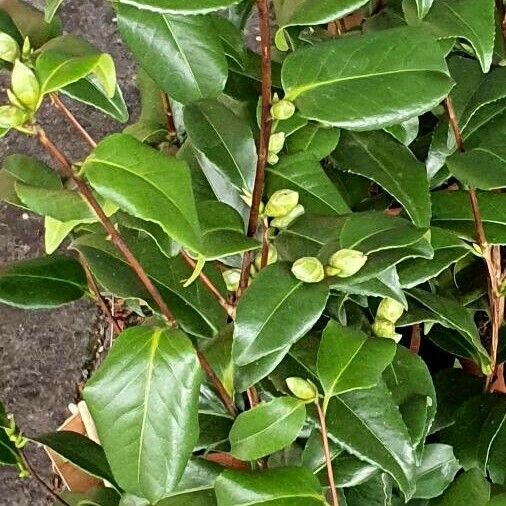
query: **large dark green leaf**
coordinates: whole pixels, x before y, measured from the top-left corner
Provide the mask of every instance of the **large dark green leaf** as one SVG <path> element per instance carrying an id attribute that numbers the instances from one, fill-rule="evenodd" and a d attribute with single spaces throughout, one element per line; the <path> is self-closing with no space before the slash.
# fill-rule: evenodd
<path id="1" fill-rule="evenodd" d="M 189 169 L 185 162 L 163 154 L 143 144 L 129 135 L 115 134 L 103 140 L 85 161 L 84 168 L 89 181 L 96 191 L 117 204 L 125 211 L 139 218 L 158 223 L 168 235 L 194 251 L 200 252 L 201 248 L 200 228 L 192 190 Z"/>
<path id="2" fill-rule="evenodd" d="M 307 506 L 326 505 L 325 500 L 321 492 L 321 487 L 318 481 L 309 470 L 301 468 L 292 467 L 288 468 L 281 468 L 249 473 L 227 470 L 217 479 L 215 488 L 219 506 L 250 506 L 267 503 L 273 506 Z"/>
<path id="3" fill-rule="evenodd" d="M 208 12 L 226 8 L 239 2 L 241 0 L 119 0 L 119 4 L 127 4 L 132 5 L 140 9 L 145 9 L 151 11 L 167 12 L 175 14 L 192 14 Z"/>
<path id="4" fill-rule="evenodd" d="M 340 130 L 336 128 L 330 128 L 312 123 L 298 129 L 288 137 L 286 144 L 288 153 L 292 154 L 300 152 L 304 152 L 312 155 L 320 161 L 332 153 L 338 144 L 340 137 Z"/>
<path id="5" fill-rule="evenodd" d="M 238 459 L 248 461 L 261 458 L 276 452 L 290 445 L 299 435 L 306 418 L 306 410 L 303 402 L 292 397 L 279 397 L 267 403 L 263 403 L 254 408 L 243 413 L 236 419 L 230 432 L 231 454 Z"/>
<path id="6" fill-rule="evenodd" d="M 200 98 L 217 96 L 224 88 L 227 77 L 227 62 L 221 41 L 215 36 L 211 19 L 201 16 L 177 16 L 138 9 L 122 1 L 118 7 L 118 23 L 123 40 L 132 51 L 140 64 L 156 83 L 175 100 L 182 103 L 188 103 Z"/>
<path id="7" fill-rule="evenodd" d="M 325 394 L 325 403 L 326 405 L 332 396 L 359 389 L 369 388 L 377 384 L 383 371 L 391 362 L 394 357 L 396 347 L 392 340 L 368 338 L 361 330 L 350 327 L 344 327 L 331 320 L 323 333 L 318 356 L 318 375 Z"/>
<path id="8" fill-rule="evenodd" d="M 6 157 L 3 164 L 4 170 L 12 176 L 18 181 L 36 187 L 56 190 L 62 188 L 62 184 L 60 178 L 57 173 L 42 162 L 38 160 L 22 154 L 16 154 Z"/>
<path id="9" fill-rule="evenodd" d="M 65 459 L 84 471 L 99 478 L 104 479 L 116 486 L 115 480 L 104 452 L 101 446 L 88 438 L 75 432 L 67 431 L 57 431 L 59 432 L 49 433 L 31 439 L 51 449 Z"/>
<path id="10" fill-rule="evenodd" d="M 206 99 L 191 104 L 185 107 L 184 112 L 185 125 L 189 136 L 195 148 L 214 164 L 222 176 L 239 191 L 252 191 L 256 169 L 256 147 L 250 126 L 219 101 Z"/>
<path id="11" fill-rule="evenodd" d="M 376 182 L 398 201 L 404 208 L 415 224 L 420 227 L 427 227 L 430 222 L 431 211 L 430 207 L 429 186 L 425 166 L 417 160 L 408 148 L 395 141 L 390 135 L 380 131 L 366 133 L 344 132 L 338 148 L 334 155 L 340 169 L 352 172 L 366 177 Z"/>
<path id="12" fill-rule="evenodd" d="M 479 363 L 485 374 L 490 368 L 490 357 L 481 343 L 479 334 L 470 312 L 455 300 L 428 292 L 420 289 L 414 288 L 409 293 L 416 301 L 431 311 L 436 314 L 438 320 L 443 326 L 456 329 L 471 346 L 474 350 L 474 357 Z"/>
<path id="13" fill-rule="evenodd" d="M 18 463 L 20 458 L 19 456 L 19 452 L 12 441 L 8 438 L 7 434 L 3 428 L 0 428 L 0 467 L 3 465 L 12 466 L 16 466 Z"/>
<path id="14" fill-rule="evenodd" d="M 201 373 L 197 357 L 190 340 L 180 330 L 146 327 L 136 327 L 123 332 L 117 339 L 111 351 L 98 371 L 88 383 L 83 394 L 97 427 L 98 433 L 114 475 L 120 486 L 126 491 L 155 503 L 175 489 L 183 473 L 198 437 L 198 401 Z"/>
<path id="15" fill-rule="evenodd" d="M 346 488 L 342 493 L 346 499 L 346 506 L 362 506 L 367 504 L 369 506 L 391 506 L 392 485 L 392 481 L 390 477 L 384 473 L 378 473 L 368 480 L 356 486 L 350 488 Z"/>
<path id="16" fill-rule="evenodd" d="M 490 497 L 490 485 L 477 469 L 472 469 L 464 474 L 460 475 L 450 486 L 442 496 L 431 502 L 431 506 L 458 506 L 462 505 L 471 506 L 486 506 Z"/>
<path id="17" fill-rule="evenodd" d="M 452 84 L 442 53 L 433 38 L 419 30 L 411 28 L 399 28 L 367 34 L 361 37 L 349 37 L 296 51 L 284 61 L 282 77 L 287 97 L 295 102 L 304 116 L 347 128 L 360 130 L 373 129 L 396 124 L 427 111 L 439 103 L 450 91 Z"/>
<path id="18" fill-rule="evenodd" d="M 415 485 L 414 479 L 415 465 L 415 456 L 409 432 L 389 391 L 382 382 L 373 388 L 351 392 L 335 397 L 330 401 L 327 417 L 328 430 L 330 435 L 346 450 L 364 460 L 381 468 L 395 479 L 405 496 L 409 498 L 414 493 Z"/>
<path id="19" fill-rule="evenodd" d="M 25 309 L 43 309 L 57 307 L 75 301 L 83 296 L 86 285 L 86 276 L 79 262 L 68 256 L 48 256 L 39 258 L 6 264 L 0 267 L 0 302 L 13 306 Z"/>
<path id="20" fill-rule="evenodd" d="M 279 263 L 262 270 L 238 302 L 233 349 L 234 363 L 240 366 L 244 366 L 258 360 L 274 354 L 277 360 L 276 365 L 286 353 L 288 347 L 297 341 L 310 330 L 322 313 L 328 296 L 328 286 L 324 283 L 310 284 L 304 283 L 293 276 L 287 263 Z"/>
<path id="21" fill-rule="evenodd" d="M 303 205 L 306 211 L 324 215 L 347 214 L 349 209 L 344 199 L 325 173 L 317 159 L 310 155 L 303 153 L 281 158 L 281 162 L 267 169 L 267 193 L 271 194 L 278 190 L 289 189 L 299 192 L 299 203 Z"/>

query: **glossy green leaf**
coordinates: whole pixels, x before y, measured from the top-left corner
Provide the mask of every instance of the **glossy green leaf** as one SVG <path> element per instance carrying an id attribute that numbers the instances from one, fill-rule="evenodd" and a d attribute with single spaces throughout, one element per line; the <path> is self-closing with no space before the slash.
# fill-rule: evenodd
<path id="1" fill-rule="evenodd" d="M 415 300 L 437 315 L 439 321 L 443 326 L 456 329 L 462 336 L 473 348 L 475 358 L 479 363 L 485 374 L 490 366 L 490 357 L 481 343 L 479 334 L 470 312 L 455 300 L 431 293 L 420 289 L 414 288 L 409 293 Z"/>
<path id="2" fill-rule="evenodd" d="M 116 340 L 113 348 L 100 368 L 86 386 L 84 396 L 97 427 L 98 433 L 114 475 L 120 486 L 128 492 L 149 499 L 153 504 L 175 489 L 183 473 L 198 437 L 198 399 L 201 377 L 197 356 L 189 339 L 180 330 L 149 327 L 136 327 L 123 332 Z"/>
<path id="3" fill-rule="evenodd" d="M 392 476 L 396 481 L 403 493 L 408 499 L 414 492 L 415 456 L 409 432 L 389 391 L 381 381 L 376 387 L 363 390 L 357 390 L 332 398 L 327 414 L 327 422 L 329 434 L 345 449 L 351 454 L 379 467 Z"/>
<path id="4" fill-rule="evenodd" d="M 70 257 L 64 256 L 48 256 L 31 260 L 27 260 L 5 264 L 0 267 L 0 302 L 24 309 L 47 309 L 57 307 L 75 301 L 84 295 L 86 284 L 86 276 L 79 262 Z"/>
<path id="5" fill-rule="evenodd" d="M 239 2 L 241 0 L 119 0 L 119 4 L 132 5 L 140 9 L 158 12 L 166 12 L 174 14 L 190 14 L 205 13 L 210 11 L 214 11 L 226 8 Z"/>
<path id="6" fill-rule="evenodd" d="M 426 227 L 430 224 L 431 209 L 430 205 L 429 188 L 425 166 L 415 158 L 409 149 L 394 140 L 384 132 L 377 131 L 364 133 L 350 132 L 344 132 L 338 148 L 334 155 L 340 169 L 352 172 L 371 179 L 382 187 L 402 205 L 415 224 L 420 227 Z"/>
<path id="7" fill-rule="evenodd" d="M 419 132 L 419 120 L 417 116 L 399 124 L 390 127 L 386 127 L 384 130 L 391 135 L 398 141 L 407 146 L 409 145 L 416 139 Z"/>
<path id="8" fill-rule="evenodd" d="M 261 403 L 256 407 L 239 415 L 235 421 L 230 432 L 231 454 L 238 459 L 247 461 L 259 459 L 289 446 L 299 435 L 306 418 L 306 410 L 304 402 L 292 397 L 279 397 L 267 403 Z"/>
<path id="9" fill-rule="evenodd" d="M 157 84 L 175 100 L 186 104 L 201 98 L 217 96 L 224 88 L 227 77 L 227 62 L 221 41 L 215 36 L 211 19 L 201 16 L 177 16 L 144 10 L 140 11 L 126 2 L 121 2 L 118 6 L 118 23 L 123 40 L 133 53 L 139 63 Z"/>
<path id="10" fill-rule="evenodd" d="M 0 467 L 4 465 L 9 466 L 16 466 L 19 461 L 19 453 L 14 444 L 9 438 L 3 428 L 0 428 Z"/>
<path id="11" fill-rule="evenodd" d="M 217 506 L 214 490 L 197 490 L 193 491 L 184 492 L 175 496 L 166 498 L 158 502 L 156 506 Z"/>
<path id="12" fill-rule="evenodd" d="M 230 21 L 219 15 L 212 15 L 212 24 L 222 43 L 227 57 L 232 59 L 238 66 L 244 68 L 245 66 L 247 55 L 246 49 L 244 43 L 243 33 Z"/>
<path id="13" fill-rule="evenodd" d="M 344 199 L 328 177 L 319 163 L 313 156 L 302 153 L 282 158 L 279 163 L 267 169 L 267 194 L 272 195 L 276 190 L 289 189 L 299 192 L 299 203 L 303 205 L 306 211 L 324 215 L 347 214 L 349 209 Z"/>
<path id="14" fill-rule="evenodd" d="M 117 487 L 115 480 L 102 447 L 90 439 L 78 433 L 69 431 L 59 431 L 38 436 L 32 439 L 52 450 L 63 458 L 82 470 L 94 476 L 105 480 Z"/>
<path id="15" fill-rule="evenodd" d="M 211 162 L 215 165 L 220 174 L 239 191 L 252 191 L 256 172 L 256 150 L 254 138 L 250 126 L 219 101 L 207 99 L 195 102 L 185 107 L 184 112 L 184 118 L 186 129 L 194 147 Z"/>
<path id="16" fill-rule="evenodd" d="M 486 506 L 490 497 L 490 486 L 486 480 L 477 469 L 472 469 L 464 474 L 460 475 L 450 486 L 442 496 L 430 502 L 436 506 L 455 506 L 463 504 L 470 506 Z"/>
<path id="17" fill-rule="evenodd" d="M 85 161 L 84 169 L 90 183 L 98 193 L 116 203 L 123 210 L 139 218 L 159 224 L 169 236 L 196 252 L 201 252 L 200 229 L 191 184 L 189 170 L 186 163 L 173 157 L 167 156 L 145 145 L 128 135 L 115 134 L 104 139 Z"/>
<path id="18" fill-rule="evenodd" d="M 53 170 L 43 163 L 38 160 L 22 154 L 14 154 L 5 158 L 3 165 L 4 170 L 12 176 L 18 181 L 37 187 L 55 190 L 62 188 L 62 183 L 57 172 Z"/>
<path id="19" fill-rule="evenodd" d="M 388 506 L 391 504 L 392 486 L 392 481 L 388 475 L 378 473 L 366 481 L 354 487 L 348 488 L 342 492 L 345 496 L 347 506 L 361 506 L 366 504 L 369 506 Z"/>
<path id="20" fill-rule="evenodd" d="M 52 21 L 61 4 L 62 4 L 64 0 L 47 0 L 46 2 L 45 13 L 44 17 L 46 22 L 49 23 Z"/>
<path id="21" fill-rule="evenodd" d="M 71 506 L 120 506 L 120 496 L 113 488 L 99 488 L 91 490 L 86 493 L 64 492 L 62 495 L 63 499 L 67 501 Z"/>
<path id="22" fill-rule="evenodd" d="M 267 503 L 273 506 L 305 506 L 326 505 L 325 500 L 321 492 L 320 484 L 310 471 L 302 468 L 288 467 L 248 473 L 227 470 L 217 479 L 215 488 L 219 506 L 250 506 Z"/>
<path id="23" fill-rule="evenodd" d="M 209 338 L 216 334 L 221 326 L 225 323 L 226 315 L 212 295 L 199 283 L 194 283 L 185 289 L 181 281 L 190 277 L 192 269 L 179 257 L 168 259 L 160 250 L 151 238 L 132 231 L 123 230 L 122 235 L 128 246 L 139 261 L 175 315 L 182 328 L 193 335 Z M 110 242 L 101 234 L 89 234 L 80 237 L 72 244 L 86 259 L 94 275 L 102 286 L 109 292 L 121 298 L 136 298 L 145 300 L 155 311 L 159 310 L 124 259 Z M 211 278 L 212 273 L 205 271 Z"/>
<path id="24" fill-rule="evenodd" d="M 338 144 L 340 136 L 340 129 L 322 127 L 314 124 L 308 124 L 298 130 L 288 137 L 286 144 L 288 153 L 292 154 L 300 152 L 309 153 L 319 160 L 321 160 L 331 154 Z"/>
<path id="25" fill-rule="evenodd" d="M 420 18 L 424 18 L 427 14 L 432 6 L 434 2 L 434 0 L 416 0 L 416 4 L 418 16 Z"/>
<path id="26" fill-rule="evenodd" d="M 391 340 L 369 338 L 360 330 L 349 327 L 344 327 L 331 320 L 323 333 L 318 356 L 318 375 L 325 394 L 326 405 L 332 396 L 355 390 L 373 387 L 378 383 L 384 370 L 391 362 L 395 354 L 396 345 Z"/>
<path id="27" fill-rule="evenodd" d="M 279 49 L 284 50 L 288 50 L 289 48 L 283 33 L 283 30 L 291 26 L 295 26 L 318 25 L 338 19 L 340 19 L 358 9 L 367 3 L 367 0 L 344 0 L 337 3 L 331 0 L 321 0 L 317 3 L 310 0 L 274 0 L 274 6 L 277 24 L 280 27 L 276 35 L 276 44 Z"/>
<path id="28" fill-rule="evenodd" d="M 303 116 L 355 130 L 374 129 L 399 123 L 429 110 L 440 102 L 450 91 L 452 84 L 443 56 L 434 39 L 421 31 L 413 28 L 399 28 L 366 34 L 360 37 L 348 37 L 296 51 L 285 60 L 282 73 L 283 85 L 289 99 L 294 100 Z M 404 89 L 410 89 L 409 95 L 404 93 Z M 353 58 L 353 65 L 346 64 Z"/>
<path id="29" fill-rule="evenodd" d="M 78 220 L 74 221 L 62 222 L 54 219 L 48 216 L 44 217 L 44 246 L 46 254 L 53 254 L 76 226 L 82 223 L 82 222 Z M 86 223 L 89 220 L 85 220 Z"/>
<path id="30" fill-rule="evenodd" d="M 273 354 L 277 360 L 276 365 L 287 352 L 286 348 L 293 344 L 312 328 L 322 313 L 328 296 L 328 288 L 324 283 L 310 284 L 304 283 L 293 276 L 288 263 L 277 263 L 262 270 L 254 280 L 252 284 L 240 299 L 237 310 L 233 349 L 234 363 L 240 367 Z M 294 315 L 294 308 L 298 309 Z"/>

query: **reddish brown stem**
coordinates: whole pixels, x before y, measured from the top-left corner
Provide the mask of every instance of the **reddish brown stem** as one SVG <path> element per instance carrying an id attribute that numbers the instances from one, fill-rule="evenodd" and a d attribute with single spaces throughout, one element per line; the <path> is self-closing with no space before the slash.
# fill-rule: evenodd
<path id="1" fill-rule="evenodd" d="M 260 133 L 258 149 L 258 155 L 255 180 L 252 197 L 252 201 L 247 232 L 248 237 L 254 237 L 257 231 L 258 226 L 259 212 L 263 194 L 265 177 L 265 168 L 267 163 L 269 142 L 271 132 L 272 122 L 270 111 L 271 107 L 272 87 L 271 48 L 271 35 L 269 5 L 269 0 L 257 0 L 257 7 L 259 15 L 261 54 L 262 103 Z M 239 293 L 242 293 L 248 285 L 252 255 L 249 253 L 245 253 L 243 261 Z"/>
<path id="2" fill-rule="evenodd" d="M 166 93 L 162 92 L 161 94 L 163 106 L 166 117 L 166 126 L 168 131 L 169 137 L 171 141 L 177 140 L 177 130 L 174 121 L 172 110 L 170 103 L 169 97 Z"/>
<path id="3" fill-rule="evenodd" d="M 262 243 L 261 260 L 260 265 L 262 270 L 267 264 L 269 255 L 269 225 L 267 220 L 265 220 L 264 223 L 263 227 L 264 227 L 262 239 Z"/>
<path id="4" fill-rule="evenodd" d="M 57 109 L 78 132 L 87 144 L 93 149 L 96 147 L 96 143 L 86 130 L 79 122 L 71 112 L 64 104 L 56 93 L 52 93 L 50 97 L 52 105 Z"/>
<path id="5" fill-rule="evenodd" d="M 329 486 L 331 493 L 333 506 L 339 506 L 339 502 L 336 489 L 332 465 L 332 461 L 328 442 L 328 438 L 325 415 L 321 407 L 318 398 L 315 402 L 317 410 L 319 419 L 321 436 L 327 472 Z"/>
<path id="6" fill-rule="evenodd" d="M 115 246 L 125 259 L 159 308 L 161 313 L 166 319 L 169 325 L 175 326 L 177 321 L 168 307 L 159 292 L 145 272 L 143 268 L 126 244 L 119 232 L 106 215 L 87 184 L 73 172 L 71 163 L 48 137 L 42 128 L 35 126 L 35 134 L 40 143 L 59 164 L 62 174 L 69 179 L 73 180 L 78 190 L 94 212 Z M 197 350 L 198 357 L 203 369 L 218 393 L 224 405 L 232 416 L 236 416 L 236 409 L 233 401 L 203 355 Z"/>
<path id="7" fill-rule="evenodd" d="M 419 323 L 412 326 L 411 340 L 410 345 L 410 351 L 415 354 L 418 354 L 420 349 L 421 341 L 421 331 Z"/>

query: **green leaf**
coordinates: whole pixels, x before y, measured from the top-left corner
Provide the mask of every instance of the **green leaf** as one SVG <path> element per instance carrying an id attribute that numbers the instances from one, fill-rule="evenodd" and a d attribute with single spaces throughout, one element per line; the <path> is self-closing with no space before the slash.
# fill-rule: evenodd
<path id="1" fill-rule="evenodd" d="M 262 270 L 255 278 L 252 284 L 240 299 L 237 310 L 233 350 L 234 364 L 243 366 L 268 356 L 275 366 L 289 350 L 285 349 L 293 344 L 311 329 L 322 313 L 328 296 L 328 288 L 325 283 L 310 284 L 304 283 L 293 276 L 288 263 L 277 263 Z M 297 312 L 293 314 L 296 306 Z"/>
<path id="2" fill-rule="evenodd" d="M 226 315 L 215 299 L 200 283 L 194 283 L 185 289 L 182 284 L 182 280 L 189 278 L 192 271 L 180 256 L 168 259 L 159 249 L 152 239 L 129 230 L 122 230 L 123 237 L 129 247 L 158 289 L 184 330 L 199 337 L 209 338 L 216 334 L 226 321 Z M 138 298 L 147 302 L 155 312 L 159 310 L 124 259 L 106 237 L 100 234 L 89 234 L 80 237 L 71 244 L 85 257 L 97 281 L 109 292 L 121 298 Z M 206 272 L 212 279 L 212 272 Z"/>
<path id="3" fill-rule="evenodd" d="M 461 475 L 455 480 L 441 497 L 431 501 L 431 506 L 455 506 L 464 504 L 467 506 L 486 506 L 490 497 L 490 486 L 486 480 L 477 469 L 473 469 Z"/>
<path id="4" fill-rule="evenodd" d="M 326 128 L 316 124 L 311 123 L 299 129 L 288 137 L 286 144 L 287 149 L 289 154 L 301 152 L 309 153 L 319 160 L 323 159 L 332 153 L 338 144 L 340 136 L 340 130 L 333 128 Z"/>
<path id="5" fill-rule="evenodd" d="M 14 177 L 17 181 L 41 188 L 52 189 L 54 190 L 62 188 L 62 183 L 57 173 L 45 164 L 31 157 L 21 154 L 16 154 L 6 157 L 3 164 L 4 170 Z"/>
<path id="6" fill-rule="evenodd" d="M 13 466 L 17 466 L 20 459 L 18 450 L 2 428 L 0 428 L 0 468 L 2 465 Z"/>
<path id="7" fill-rule="evenodd" d="M 55 252 L 61 244 L 77 225 L 81 224 L 83 222 L 78 220 L 74 221 L 62 222 L 54 219 L 47 215 L 44 219 L 44 246 L 46 254 L 51 254 Z M 88 220 L 84 220 L 86 223 Z"/>
<path id="8" fill-rule="evenodd" d="M 417 116 L 399 124 L 390 127 L 386 127 L 384 130 L 391 135 L 398 141 L 407 146 L 411 144 L 415 140 L 418 135 L 419 131 L 419 120 Z"/>
<path id="9" fill-rule="evenodd" d="M 82 297 L 86 286 L 86 276 L 79 262 L 67 256 L 48 256 L 31 260 L 27 260 L 5 264 L 0 267 L 0 302 L 24 309 L 48 309 L 58 307 L 76 300 Z"/>
<path id="10" fill-rule="evenodd" d="M 345 489 L 342 493 L 344 493 L 346 500 L 346 506 L 361 506 L 366 504 L 369 506 L 391 506 L 392 486 L 392 481 L 388 475 L 378 473 L 366 481 L 353 487 Z"/>
<path id="11" fill-rule="evenodd" d="M 381 378 L 381 374 L 394 358 L 396 346 L 391 340 L 369 338 L 360 330 L 349 327 L 344 327 L 331 320 L 323 333 L 318 355 L 318 375 L 325 393 L 325 406 L 332 396 L 359 389 L 369 388 L 375 386 Z"/>
<path id="12" fill-rule="evenodd" d="M 401 285 L 406 288 L 411 288 L 437 276 L 447 268 L 465 257 L 471 253 L 471 249 L 461 240 L 454 234 L 447 230 L 434 227 L 431 230 L 431 243 L 434 250 L 434 257 L 431 259 L 418 258 L 408 260 L 400 264 L 397 269 Z"/>
<path id="13" fill-rule="evenodd" d="M 431 32 L 438 38 L 446 38 L 457 37 L 465 39 L 472 45 L 484 73 L 490 70 L 494 46 L 495 25 L 494 18 L 494 2 L 490 0 L 437 0 L 433 5 L 430 11 L 424 20 Z"/>
<path id="14" fill-rule="evenodd" d="M 116 134 L 105 138 L 84 162 L 84 169 L 90 183 L 96 191 L 106 198 L 118 204 L 121 209 L 139 218 L 159 224 L 168 235 L 193 251 L 201 252 L 200 229 L 191 184 L 189 170 L 185 162 L 163 154 L 145 145 L 128 135 Z"/>
<path id="15" fill-rule="evenodd" d="M 279 397 L 267 403 L 263 403 L 239 415 L 235 421 L 230 432 L 231 454 L 238 459 L 246 461 L 255 460 L 269 455 L 290 445 L 299 435 L 306 419 L 306 410 L 304 402 L 292 397 Z"/>
<path id="16" fill-rule="evenodd" d="M 226 181 L 240 191 L 246 190 L 252 192 L 255 177 L 257 156 L 254 138 L 250 126 L 219 101 L 207 99 L 198 101 L 186 106 L 184 110 L 184 120 L 188 135 L 192 142 L 193 146 L 213 164 Z"/>
<path id="17" fill-rule="evenodd" d="M 218 502 L 218 506 L 250 506 L 267 503 L 273 506 L 303 506 L 326 505 L 325 500 L 321 492 L 320 484 L 310 471 L 302 468 L 288 467 L 248 473 L 227 470 L 217 479 L 215 489 Z"/>
<path id="18" fill-rule="evenodd" d="M 406 497 L 409 498 L 414 492 L 415 455 L 409 433 L 389 390 L 381 382 L 374 387 L 368 389 L 349 392 L 333 398 L 330 402 L 327 416 L 328 432 L 345 450 L 361 459 L 378 466 L 393 477 Z"/>
<path id="19" fill-rule="evenodd" d="M 98 371 L 88 383 L 84 391 L 84 396 L 97 427 L 98 433 L 115 478 L 124 490 L 155 503 L 174 490 L 182 475 L 198 437 L 198 402 L 201 374 L 197 356 L 189 339 L 180 330 L 145 327 L 135 327 L 125 331 L 117 338 L 111 351 Z"/>
<path id="20" fill-rule="evenodd" d="M 132 5 L 139 9 L 144 9 L 157 12 L 166 12 L 174 14 L 193 14 L 210 12 L 226 8 L 238 3 L 241 0 L 119 0 L 119 4 L 125 4 Z"/>
<path id="21" fill-rule="evenodd" d="M 243 33 L 230 21 L 219 15 L 212 15 L 212 23 L 215 31 L 221 39 L 226 55 L 234 61 L 240 68 L 245 68 L 247 54 L 243 38 Z"/>
<path id="22" fill-rule="evenodd" d="M 298 26 L 317 25 L 340 19 L 358 9 L 367 3 L 367 0 L 342 0 L 337 3 L 331 0 L 322 0 L 315 2 L 308 0 L 274 0 L 274 6 L 277 24 L 280 27 L 276 35 L 275 41 L 278 48 L 285 51 L 289 49 L 283 31 L 290 26 Z"/>
<path id="23" fill-rule="evenodd" d="M 416 470 L 416 488 L 414 498 L 430 499 L 441 495 L 448 486 L 454 480 L 455 476 L 461 467 L 454 455 L 452 447 L 444 444 L 429 444 L 425 446 L 422 461 Z"/>
<path id="24" fill-rule="evenodd" d="M 210 490 L 197 490 L 195 491 L 189 491 L 163 499 L 156 504 L 156 506 L 216 506 L 216 500 L 214 491 Z"/>
<path id="25" fill-rule="evenodd" d="M 62 497 L 72 506 L 120 506 L 120 496 L 113 488 L 99 488 L 87 492 L 86 494 L 69 492 L 63 492 Z"/>
<path id="26" fill-rule="evenodd" d="M 49 448 L 68 461 L 82 470 L 94 476 L 106 480 L 117 488 L 117 485 L 102 447 L 90 439 L 78 433 L 69 431 L 59 431 L 31 438 L 35 441 Z"/>
<path id="27" fill-rule="evenodd" d="M 296 51 L 285 59 L 282 72 L 283 86 L 289 99 L 295 102 L 303 116 L 346 128 L 356 130 L 373 129 L 396 124 L 428 111 L 440 102 L 450 91 L 452 83 L 442 54 L 433 38 L 414 28 L 404 27 L 371 33 L 358 37 L 347 37 Z M 409 95 L 401 90 L 410 89 Z M 353 58 L 353 65 L 346 64 Z"/>
<path id="28" fill-rule="evenodd" d="M 425 17 L 430 10 L 434 2 L 434 0 L 415 0 L 417 9 L 418 17 L 421 19 Z"/>
<path id="29" fill-rule="evenodd" d="M 472 347 L 474 351 L 474 357 L 480 365 L 486 375 L 490 365 L 490 357 L 481 343 L 479 334 L 470 312 L 464 307 L 453 299 L 443 297 L 420 289 L 414 288 L 409 293 L 415 300 L 437 315 L 439 321 L 444 327 L 456 329 Z"/>
<path id="30" fill-rule="evenodd" d="M 429 186 L 425 166 L 415 158 L 409 149 L 395 141 L 391 136 L 381 131 L 364 133 L 344 132 L 339 146 L 334 155 L 339 168 L 371 179 L 382 187 L 402 205 L 415 224 L 420 227 L 427 227 L 430 222 L 431 210 L 429 192 Z"/>
<path id="31" fill-rule="evenodd" d="M 117 10 L 120 33 L 126 45 L 130 48 L 139 63 L 158 85 L 176 101 L 186 104 L 205 97 L 216 97 L 224 88 L 227 77 L 227 63 L 224 50 L 220 40 L 214 34 L 212 19 L 201 16 L 177 16 L 144 10 L 140 11 L 134 7 L 125 3 L 120 3 Z"/>
<path id="32" fill-rule="evenodd" d="M 60 6 L 63 2 L 65 0 L 47 0 L 45 9 L 44 18 L 47 23 L 50 23 L 53 19 Z"/>
<path id="33" fill-rule="evenodd" d="M 315 157 L 304 153 L 283 157 L 279 163 L 267 169 L 267 178 L 266 183 L 268 195 L 272 195 L 276 190 L 289 189 L 299 192 L 299 203 L 303 205 L 306 211 L 324 215 L 347 214 L 349 209 L 344 199 L 328 177 Z"/>

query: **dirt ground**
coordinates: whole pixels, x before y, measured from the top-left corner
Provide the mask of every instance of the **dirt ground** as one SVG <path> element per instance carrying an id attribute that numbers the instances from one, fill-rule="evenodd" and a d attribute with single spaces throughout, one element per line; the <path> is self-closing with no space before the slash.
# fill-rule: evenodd
<path id="1" fill-rule="evenodd" d="M 0 397 L 11 411 L 15 413 L 19 424 L 27 434 L 43 433 L 54 430 L 65 419 L 67 406 L 75 396 L 75 388 L 81 377 L 84 365 L 89 358 L 101 326 L 94 304 L 88 301 L 82 301 L 54 311 L 27 312 L 0 305 Z M 132 117 L 136 116 L 137 95 L 134 87 L 135 69 L 131 59 L 120 43 L 115 24 L 113 11 L 107 0 L 66 0 L 61 10 L 61 16 L 66 32 L 82 35 L 102 50 L 110 53 L 116 62 L 119 81 L 122 86 Z M 36 217 L 0 205 L 0 263 L 37 256 L 41 253 L 42 237 L 41 221 Z M 20 483 L 14 471 L 0 469 L 0 506 L 45 506 L 52 503 L 33 480 Z M 71 158 L 78 159 L 86 155 L 87 149 L 62 119 L 49 106 L 45 107 L 40 121 L 56 142 Z M 75 105 L 66 99 L 66 102 L 96 140 L 109 133 L 121 129 L 120 125 L 87 107 Z M 0 141 L 0 162 L 9 154 L 21 152 L 49 161 L 34 140 L 20 135 L 13 134 Z M 49 479 L 49 465 L 43 451 L 33 453 L 33 464 Z M 31 3 L 40 7 L 45 1 L 32 0 Z M 2 86 L 0 96 L 5 97 L 5 90 Z"/>

